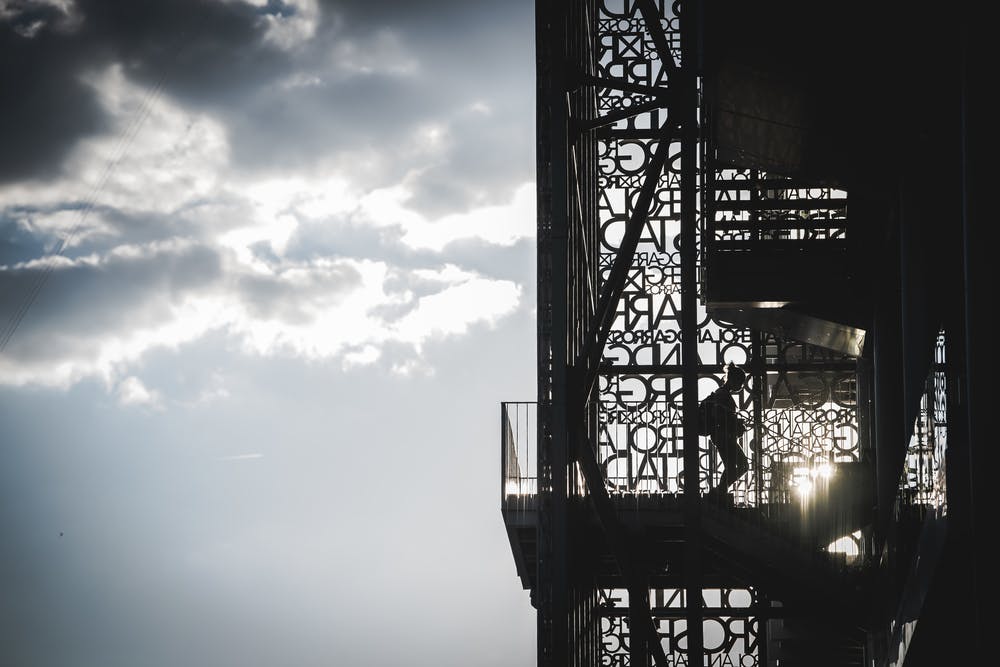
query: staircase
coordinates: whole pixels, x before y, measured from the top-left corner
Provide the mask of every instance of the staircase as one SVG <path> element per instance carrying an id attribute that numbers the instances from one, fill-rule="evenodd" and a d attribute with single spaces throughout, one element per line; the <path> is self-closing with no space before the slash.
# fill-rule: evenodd
<path id="1" fill-rule="evenodd" d="M 767 657 L 769 667 L 863 667 L 865 663 L 865 636 L 862 632 L 808 619 L 773 618 L 768 621 L 767 638 Z"/>
<path id="2" fill-rule="evenodd" d="M 860 354 L 867 314 L 858 304 L 863 272 L 867 269 L 851 233 L 847 192 L 817 182 L 776 177 L 748 169 L 715 169 L 707 181 L 703 203 L 706 212 L 702 247 L 703 297 L 708 309 L 717 317 L 733 323 L 794 338 L 856 356 Z"/>
<path id="3" fill-rule="evenodd" d="M 866 601 L 863 594 L 865 573 L 862 569 L 846 566 L 838 556 L 820 547 L 809 546 L 787 531 L 773 529 L 769 525 L 723 507 L 706 503 L 702 506 L 701 521 L 705 547 L 716 557 L 725 562 L 729 570 L 740 573 L 749 584 L 766 592 L 768 596 L 809 617 L 838 619 L 842 624 L 846 618 L 862 625 L 866 610 Z"/>

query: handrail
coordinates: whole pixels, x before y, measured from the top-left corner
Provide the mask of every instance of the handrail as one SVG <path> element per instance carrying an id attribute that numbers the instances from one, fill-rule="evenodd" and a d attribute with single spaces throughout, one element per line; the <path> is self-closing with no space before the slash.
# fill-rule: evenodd
<path id="1" fill-rule="evenodd" d="M 501 506 L 503 510 L 524 510 L 533 506 L 538 490 L 537 459 L 537 402 L 501 402 L 501 439 L 500 484 Z"/>

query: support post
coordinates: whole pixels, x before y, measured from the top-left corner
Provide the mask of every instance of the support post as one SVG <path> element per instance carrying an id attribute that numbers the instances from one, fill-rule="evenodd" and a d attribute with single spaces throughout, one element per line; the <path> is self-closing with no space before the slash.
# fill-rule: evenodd
<path id="1" fill-rule="evenodd" d="M 684 497 L 685 541 L 684 570 L 688 648 L 688 666 L 701 667 L 704 661 L 702 579 L 701 559 L 702 553 L 700 521 L 701 503 L 699 485 L 699 439 L 697 431 L 698 376 L 699 362 L 697 351 L 697 194 L 698 170 L 697 159 L 698 143 L 696 69 L 697 4 L 692 0 L 683 3 L 681 18 L 682 61 L 678 72 L 681 121 L 681 334 L 684 471 Z"/>
<path id="2" fill-rule="evenodd" d="M 568 462 L 567 382 L 568 198 L 567 173 L 568 139 L 565 63 L 567 22 L 565 12 L 552 0 L 539 0 L 536 5 L 538 151 L 536 156 L 540 205 L 538 215 L 539 345 L 538 354 L 539 368 L 551 368 L 551 373 L 539 373 L 538 466 L 539 512 L 537 534 L 537 589 L 535 595 L 538 641 L 537 664 L 541 667 L 561 667 L 568 664 L 569 625 L 568 524 L 567 472 Z"/>

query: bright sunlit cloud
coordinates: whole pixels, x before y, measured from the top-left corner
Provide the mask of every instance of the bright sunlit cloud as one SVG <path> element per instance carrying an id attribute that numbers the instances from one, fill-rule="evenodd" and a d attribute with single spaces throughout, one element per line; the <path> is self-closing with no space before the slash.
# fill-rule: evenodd
<path id="1" fill-rule="evenodd" d="M 161 399 L 158 393 L 147 388 L 140 379 L 134 376 L 129 376 L 120 382 L 117 389 L 117 395 L 121 404 L 127 406 L 139 406 L 155 408 L 161 407 Z"/>
<path id="2" fill-rule="evenodd" d="M 402 185 L 369 193 L 360 203 L 360 210 L 366 220 L 379 227 L 394 226 L 402 230 L 402 241 L 412 248 L 440 251 L 451 242 L 467 239 L 478 239 L 498 245 L 509 245 L 521 239 L 535 237 L 535 183 L 524 183 L 516 189 L 510 202 L 506 204 L 480 207 L 467 212 L 450 214 L 435 220 L 430 220 L 405 205 L 412 195 L 409 189 Z"/>
<path id="3" fill-rule="evenodd" d="M 121 301 L 117 317 L 98 318 L 81 302 L 68 302 L 54 318 L 63 323 L 57 338 L 45 333 L 35 341 L 14 340 L 13 353 L 0 358 L 1 384 L 68 387 L 90 376 L 116 387 L 122 405 L 163 405 L 162 397 L 145 390 L 133 371 L 150 349 L 175 349 L 217 332 L 237 340 L 246 354 L 340 360 L 346 368 L 378 363 L 386 345 L 406 344 L 419 356 L 426 341 L 467 334 L 474 325 L 492 326 L 522 305 L 522 286 L 447 262 L 447 245 L 463 239 L 504 247 L 535 234 L 534 185 L 524 182 L 507 202 L 431 218 L 409 207 L 412 193 L 406 177 L 397 185 L 368 191 L 351 181 L 353 174 L 330 167 L 292 174 L 231 173 L 230 138 L 222 123 L 205 113 L 192 113 L 161 92 L 134 83 L 118 65 L 87 76 L 111 122 L 111 131 L 82 141 L 71 153 L 61 179 L 25 180 L 0 187 L 0 206 L 12 211 L 14 222 L 25 232 L 48 239 L 49 248 L 68 238 L 63 257 L 33 259 L 0 268 L 27 277 L 51 271 L 50 283 L 65 280 L 103 290 L 81 291 L 79 299 L 112 300 L 141 284 L 147 290 L 141 301 Z M 307 249 L 310 236 L 345 223 L 378 231 L 383 243 L 441 254 L 441 258 L 410 267 L 379 257 L 383 249 L 371 246 L 368 256 L 333 255 L 305 259 L 288 255 L 291 243 Z M 392 361 L 397 372 L 409 374 L 423 365 L 416 359 Z M 446 127 L 424 126 L 430 145 L 444 136 Z M 415 280 L 425 286 L 419 294 L 406 286 Z M 473 104 L 478 113 L 488 111 L 483 103 Z M 383 45 L 396 44 L 387 34 Z"/>

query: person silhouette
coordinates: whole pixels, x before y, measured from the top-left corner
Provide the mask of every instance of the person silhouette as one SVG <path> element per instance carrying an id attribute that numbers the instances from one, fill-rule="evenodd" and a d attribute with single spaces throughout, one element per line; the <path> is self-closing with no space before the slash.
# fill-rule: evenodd
<path id="1" fill-rule="evenodd" d="M 726 368 L 723 384 L 702 401 L 699 405 L 699 434 L 708 436 L 723 462 L 724 469 L 717 486 L 711 489 L 706 497 L 715 498 L 728 492 L 728 487 L 749 470 L 748 460 L 740 445 L 739 440 L 746 429 L 746 425 L 738 415 L 736 403 L 732 394 L 740 392 L 746 377 L 745 372 L 730 362 Z"/>

